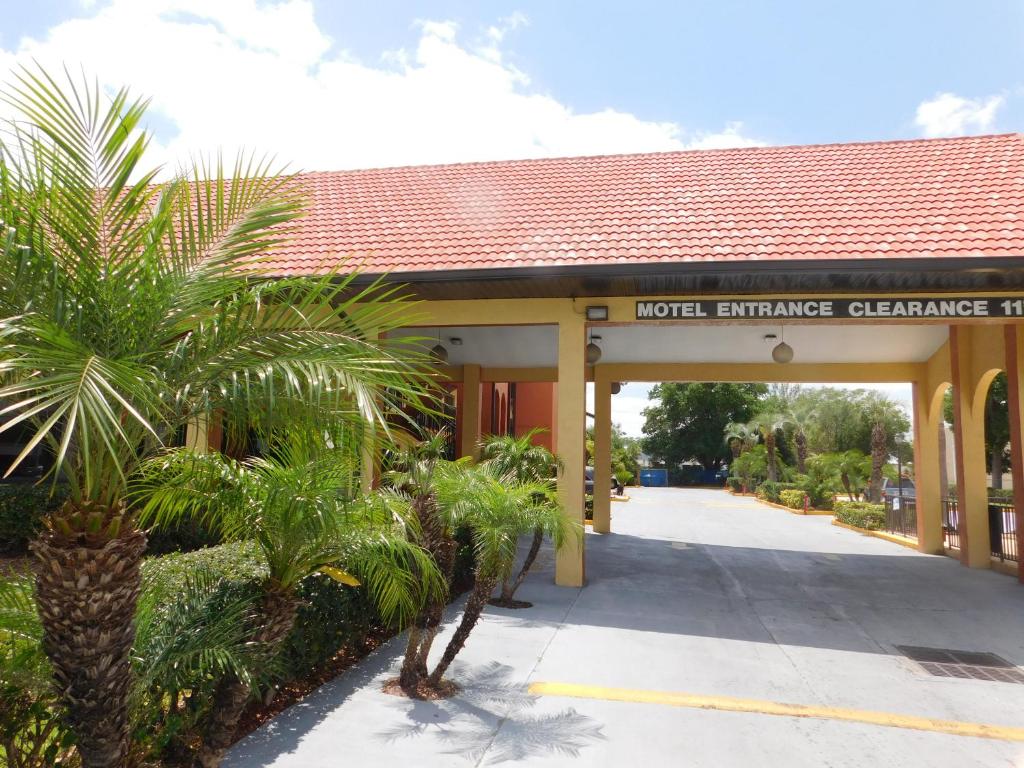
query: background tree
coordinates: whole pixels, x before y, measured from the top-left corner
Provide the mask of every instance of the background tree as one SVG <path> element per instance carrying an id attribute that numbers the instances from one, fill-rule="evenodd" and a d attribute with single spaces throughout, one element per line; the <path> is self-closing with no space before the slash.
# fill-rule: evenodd
<path id="1" fill-rule="evenodd" d="M 882 499 L 881 489 L 884 469 L 890 456 L 896 449 L 896 440 L 909 426 L 902 408 L 889 398 L 878 393 L 872 393 L 864 402 L 864 418 L 870 425 L 871 471 L 868 489 L 868 497 L 872 502 L 879 503 Z M 900 432 L 894 433 L 888 431 L 902 425 Z"/>
<path id="2" fill-rule="evenodd" d="M 772 482 L 777 482 L 779 478 L 778 463 L 776 451 L 777 436 L 789 423 L 788 418 L 785 414 L 774 412 L 762 412 L 754 415 L 748 425 L 760 434 L 766 450 L 767 466 L 767 479 Z"/>
<path id="3" fill-rule="evenodd" d="M 731 458 L 731 452 L 723 440 L 725 426 L 731 422 L 747 422 L 757 408 L 758 399 L 768 391 L 762 384 L 705 383 L 663 383 L 652 388 L 649 397 L 654 403 L 642 411 L 645 418 L 641 447 L 652 459 L 669 467 L 676 467 L 687 461 L 696 461 L 706 470 L 715 471 Z"/>
<path id="4" fill-rule="evenodd" d="M 1000 372 L 991 383 L 986 397 L 984 413 L 986 451 L 989 457 L 990 483 L 992 488 L 1003 488 L 1003 475 L 1006 470 L 1009 456 L 1008 445 L 1010 440 L 1007 380 L 1004 372 Z M 944 419 L 949 425 L 953 426 L 954 412 L 952 396 L 952 388 L 947 388 L 944 400 Z"/>
<path id="5" fill-rule="evenodd" d="M 758 443 L 759 436 L 758 431 L 749 424 L 744 422 L 730 422 L 725 427 L 725 441 L 729 446 L 734 460 Z"/>

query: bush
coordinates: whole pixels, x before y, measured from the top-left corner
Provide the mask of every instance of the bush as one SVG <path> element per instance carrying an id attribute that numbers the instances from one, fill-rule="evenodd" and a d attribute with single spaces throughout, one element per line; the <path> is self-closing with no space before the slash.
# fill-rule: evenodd
<path id="1" fill-rule="evenodd" d="M 733 491 L 738 493 L 742 491 L 743 487 L 742 480 L 737 477 L 727 477 L 726 482 L 727 486 Z"/>
<path id="2" fill-rule="evenodd" d="M 1013 502 L 1013 489 L 1004 489 L 988 488 L 988 500 L 994 502 L 1009 503 Z"/>
<path id="3" fill-rule="evenodd" d="M 49 484 L 39 485 L 23 482 L 0 483 L 0 552 L 7 554 L 21 554 L 27 551 L 28 544 L 40 530 L 44 516 L 63 502 L 66 493 L 59 487 L 52 498 Z"/>
<path id="4" fill-rule="evenodd" d="M 803 490 L 797 489 L 784 489 L 779 493 L 781 503 L 786 506 L 793 509 L 803 509 L 807 495 Z"/>
<path id="5" fill-rule="evenodd" d="M 843 523 L 868 530 L 879 530 L 884 528 L 886 519 L 884 505 L 865 502 L 836 501 L 834 505 L 835 518 Z"/>
<path id="6" fill-rule="evenodd" d="M 781 503 L 781 493 L 788 490 L 797 490 L 799 486 L 795 483 L 789 483 L 769 481 L 765 481 L 758 486 L 757 493 L 758 498 L 774 503 Z"/>

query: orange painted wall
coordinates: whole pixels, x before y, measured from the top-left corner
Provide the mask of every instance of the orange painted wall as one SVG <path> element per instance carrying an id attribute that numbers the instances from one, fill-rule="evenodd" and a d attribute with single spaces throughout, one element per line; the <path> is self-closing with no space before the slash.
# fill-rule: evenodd
<path id="1" fill-rule="evenodd" d="M 552 450 L 557 443 L 556 426 L 555 391 L 556 384 L 548 382 L 519 382 L 516 386 L 516 402 L 515 425 L 517 435 L 522 435 L 535 428 L 542 428 L 548 431 L 534 437 L 536 443 Z"/>

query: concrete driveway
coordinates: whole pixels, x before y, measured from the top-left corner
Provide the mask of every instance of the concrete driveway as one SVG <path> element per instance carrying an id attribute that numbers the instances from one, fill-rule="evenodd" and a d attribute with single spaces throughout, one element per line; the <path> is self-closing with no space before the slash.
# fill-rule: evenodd
<path id="1" fill-rule="evenodd" d="M 802 517 L 715 490 L 641 489 L 626 504 L 613 504 L 613 535 L 586 535 L 588 585 L 580 591 L 552 586 L 552 554 L 548 552 L 518 596 L 536 603 L 532 610 L 512 611 L 489 608 L 453 670 L 464 691 L 449 702 L 414 702 L 382 694 L 379 683 L 395 672 L 404 645 L 397 639 L 236 745 L 225 764 L 231 768 L 322 768 L 342 766 L 462 766 L 504 764 L 539 766 L 787 766 L 1024 766 L 1024 684 L 931 676 L 895 648 L 904 645 L 991 652 L 1024 666 L 1024 588 L 1001 574 L 968 570 L 948 558 L 929 556 L 831 525 L 828 517 Z"/>

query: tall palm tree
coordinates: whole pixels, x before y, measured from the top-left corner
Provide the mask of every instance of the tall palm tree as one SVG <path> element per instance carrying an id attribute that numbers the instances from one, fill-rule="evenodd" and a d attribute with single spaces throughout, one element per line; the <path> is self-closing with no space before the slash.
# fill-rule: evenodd
<path id="1" fill-rule="evenodd" d="M 793 428 L 793 438 L 796 450 L 797 470 L 798 474 L 807 474 L 808 442 L 807 431 L 815 421 L 817 415 L 810 403 L 797 399 L 786 414 L 786 420 Z"/>
<path id="2" fill-rule="evenodd" d="M 868 489 L 868 499 L 876 504 L 882 502 L 882 491 L 883 469 L 889 458 L 889 440 L 896 436 L 888 434 L 887 425 L 897 423 L 903 415 L 901 407 L 884 395 L 873 394 L 867 401 L 865 412 L 871 426 L 870 440 L 871 452 L 871 471 Z"/>
<path id="3" fill-rule="evenodd" d="M 572 536 L 579 536 L 583 532 L 578 524 L 570 521 L 559 509 L 544 500 L 545 486 L 541 484 L 515 482 L 514 478 L 500 473 L 496 467 L 485 463 L 475 466 L 457 465 L 437 480 L 437 502 L 452 517 L 470 528 L 475 557 L 474 583 L 458 626 L 426 683 L 431 689 L 444 690 L 443 676 L 462 648 L 479 619 L 497 584 L 509 574 L 514 564 L 520 535 L 540 527 L 551 532 L 554 545 L 558 549 Z"/>
<path id="4" fill-rule="evenodd" d="M 3 125 L 0 153 L 0 402 L 0 431 L 26 425 L 32 435 L 11 470 L 42 443 L 54 454 L 53 479 L 66 482 L 69 500 L 49 518 L 33 550 L 39 561 L 37 593 L 45 646 L 77 740 L 84 768 L 122 766 L 129 746 L 128 695 L 132 685 L 129 661 L 145 536 L 126 501 L 127 478 L 186 425 L 225 411 L 238 423 L 258 420 L 267 425 L 305 410 L 321 409 L 358 422 L 374 421 L 387 430 L 383 416 L 393 405 L 423 399 L 418 360 L 376 341 L 376 332 L 402 325 L 405 311 L 379 283 L 359 291 L 348 277 L 271 279 L 263 261 L 288 237 L 305 206 L 302 190 L 293 177 L 276 175 L 269 162 L 241 157 L 228 174 L 220 161 L 196 164 L 187 175 L 159 183 L 159 168 L 142 167 L 149 138 L 139 129 L 147 104 L 122 90 L 107 99 L 98 85 L 70 78 L 60 83 L 43 71 L 22 69 L 2 94 L 16 115 Z"/>
<path id="5" fill-rule="evenodd" d="M 544 497 L 536 499 L 538 503 L 556 503 L 554 478 L 560 462 L 554 454 L 543 446 L 533 444 L 533 438 L 544 430 L 534 429 L 519 437 L 512 435 L 492 436 L 484 441 L 481 451 L 481 458 L 489 462 L 499 474 L 515 478 L 515 482 L 522 484 L 535 484 L 543 486 L 546 490 Z M 503 579 L 500 597 L 491 600 L 492 604 L 508 608 L 524 608 L 532 606 L 529 602 L 515 600 L 514 595 L 525 579 L 537 557 L 545 535 L 551 532 L 539 525 L 534 529 L 530 547 L 519 571 L 513 579 L 511 572 Z"/>
<path id="6" fill-rule="evenodd" d="M 767 453 L 767 465 L 768 481 L 778 482 L 778 465 L 776 453 L 776 432 L 784 428 L 790 423 L 789 417 L 784 414 L 767 412 L 755 415 L 749 423 L 750 427 L 762 437 Z"/>
<path id="7" fill-rule="evenodd" d="M 318 571 L 355 587 L 361 579 L 385 620 L 405 623 L 420 611 L 419 595 L 443 592 L 444 586 L 428 554 L 405 536 L 409 521 L 396 521 L 392 508 L 375 499 L 349 500 L 338 490 L 354 484 L 357 468 L 345 451 L 316 449 L 309 439 L 292 439 L 275 447 L 270 457 L 236 461 L 219 454 L 177 450 L 147 461 L 136 491 L 141 505 L 140 520 L 163 525 L 195 518 L 227 539 L 255 540 L 268 564 L 268 575 L 264 583 L 258 620 L 253 625 L 250 639 L 269 659 L 292 630 L 299 602 L 297 588 L 301 580 Z M 196 762 L 204 768 L 215 768 L 231 743 L 250 690 L 249 680 L 229 673 L 218 685 Z"/>

